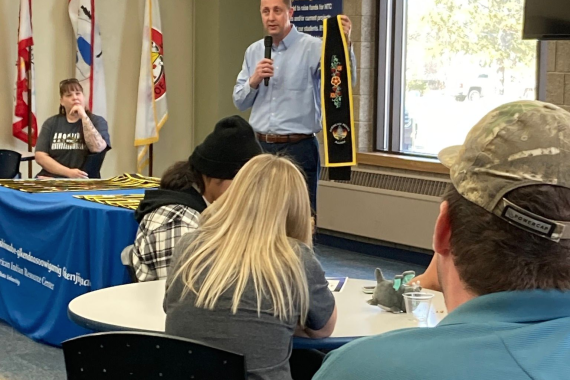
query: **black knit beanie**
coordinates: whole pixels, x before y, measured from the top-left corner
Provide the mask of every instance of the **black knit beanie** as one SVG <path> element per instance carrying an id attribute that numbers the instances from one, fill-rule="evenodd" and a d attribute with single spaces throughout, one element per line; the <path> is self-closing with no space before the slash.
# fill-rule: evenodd
<path id="1" fill-rule="evenodd" d="M 203 174 L 211 178 L 224 179 L 233 179 L 242 166 L 253 157 L 262 153 L 262 149 L 256 138 L 254 131 L 248 122 L 238 115 L 234 115 L 220 120 L 216 125 L 214 131 L 207 136 L 203 143 L 196 147 L 189 160 L 194 167 Z"/>

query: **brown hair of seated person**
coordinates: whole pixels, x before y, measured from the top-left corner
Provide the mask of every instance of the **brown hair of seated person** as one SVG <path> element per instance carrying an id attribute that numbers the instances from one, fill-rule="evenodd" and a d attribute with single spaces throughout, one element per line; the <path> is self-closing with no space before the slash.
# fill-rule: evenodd
<path id="1" fill-rule="evenodd" d="M 457 269 L 467 288 L 476 294 L 481 295 L 504 291 L 532 289 L 553 289 L 566 290 L 570 289 L 570 241 L 563 241 L 556 243 L 542 238 L 513 226 L 462 197 L 453 186 L 449 186 L 443 200 L 449 203 L 450 224 L 453 232 L 451 238 L 452 252 Z M 554 220 L 570 220 L 570 190 L 560 187 L 539 185 L 526 187 L 511 191 L 505 198 L 527 210 Z M 437 252 L 424 273 L 414 278 L 412 282 L 419 281 L 422 287 L 434 290 L 442 290 L 437 270 Z M 495 253 L 502 252 L 501 256 Z"/>
<path id="2" fill-rule="evenodd" d="M 451 233 L 450 243 L 453 260 L 462 281 L 469 292 L 479 295 L 508 291 L 542 289 L 570 290 L 570 240 L 554 242 L 512 225 L 461 196 L 452 186 L 443 197 L 448 202 Z M 546 185 L 536 185 L 519 188 L 506 194 L 507 199 L 522 208 L 536 214 L 553 220 L 570 221 L 570 189 L 561 187 Z"/>
<path id="3" fill-rule="evenodd" d="M 205 190 L 205 185 L 202 173 L 195 168 L 189 161 L 178 161 L 169 167 L 163 175 L 160 182 L 160 188 L 165 190 L 180 191 L 188 190 L 194 186 L 196 186 L 200 194 L 203 194 Z"/>
<path id="4" fill-rule="evenodd" d="M 76 91 L 84 92 L 83 88 L 78 79 L 74 78 L 70 78 L 60 81 L 59 87 L 60 99 L 63 99 L 64 95 L 71 92 Z M 59 110 L 59 115 L 66 115 L 67 113 L 65 107 L 60 103 Z M 85 105 L 85 111 L 88 116 L 91 117 L 92 113 Z"/>

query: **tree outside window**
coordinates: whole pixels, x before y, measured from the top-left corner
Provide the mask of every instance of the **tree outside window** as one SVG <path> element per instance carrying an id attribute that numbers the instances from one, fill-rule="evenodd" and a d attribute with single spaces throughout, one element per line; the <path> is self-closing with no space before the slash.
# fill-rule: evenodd
<path id="1" fill-rule="evenodd" d="M 401 64 L 400 70 L 392 68 L 392 72 L 401 73 L 401 78 L 394 78 L 393 88 L 398 89 L 386 99 L 397 99 L 391 103 L 400 125 L 391 124 L 390 133 L 399 134 L 398 138 L 385 141 L 395 141 L 399 144 L 378 146 L 378 150 L 389 150 L 412 154 L 434 155 L 445 146 L 461 144 L 470 128 L 490 110 L 504 103 L 522 99 L 534 99 L 537 80 L 537 42 L 522 40 L 522 29 L 524 0 L 409 0 L 400 4 L 394 2 L 395 11 L 392 16 L 396 19 L 400 8 L 401 36 L 396 35 L 394 41 L 401 43 L 401 56 L 393 60 L 395 65 Z"/>

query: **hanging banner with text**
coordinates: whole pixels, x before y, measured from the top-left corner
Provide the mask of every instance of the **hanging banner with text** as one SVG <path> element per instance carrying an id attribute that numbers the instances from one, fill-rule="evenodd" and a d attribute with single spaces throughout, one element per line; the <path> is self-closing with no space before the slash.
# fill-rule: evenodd
<path id="1" fill-rule="evenodd" d="M 323 20 L 330 17 L 334 17 L 342 13 L 343 4 L 343 0 L 295 0 L 292 5 L 294 9 L 293 20 L 294 25 L 297 27 L 298 31 L 306 33 L 319 38 L 323 36 Z"/>

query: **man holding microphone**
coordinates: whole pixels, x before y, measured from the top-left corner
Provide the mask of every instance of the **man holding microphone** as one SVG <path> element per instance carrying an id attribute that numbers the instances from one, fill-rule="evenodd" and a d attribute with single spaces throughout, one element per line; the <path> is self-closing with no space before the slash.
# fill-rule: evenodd
<path id="1" fill-rule="evenodd" d="M 320 172 L 320 160 L 318 143 L 315 134 L 321 131 L 321 61 L 322 43 L 320 39 L 298 31 L 291 22 L 293 15 L 292 0 L 262 0 L 260 9 L 263 25 L 269 36 L 250 45 L 246 51 L 242 68 L 234 88 L 233 99 L 235 106 L 241 111 L 252 108 L 249 121 L 252 126 L 263 149 L 270 153 L 284 153 L 293 158 L 305 172 L 313 212 L 316 212 L 316 198 L 317 184 Z M 346 40 L 350 47 L 351 20 L 346 16 L 341 16 Z M 355 83 L 356 71 L 354 54 L 351 48 L 350 54 L 352 83 Z M 265 43 L 272 58 L 265 58 Z"/>

